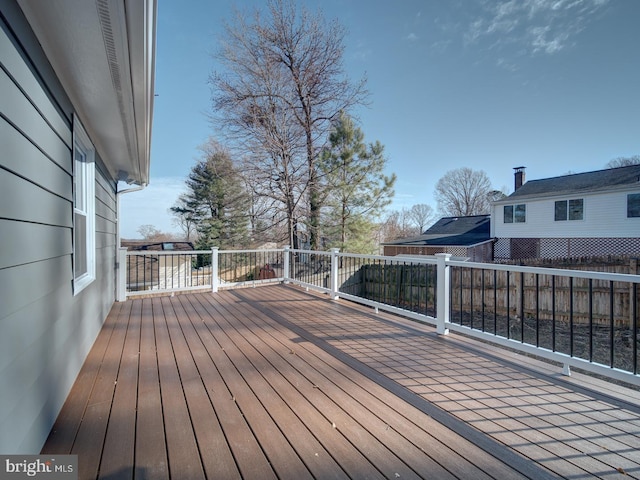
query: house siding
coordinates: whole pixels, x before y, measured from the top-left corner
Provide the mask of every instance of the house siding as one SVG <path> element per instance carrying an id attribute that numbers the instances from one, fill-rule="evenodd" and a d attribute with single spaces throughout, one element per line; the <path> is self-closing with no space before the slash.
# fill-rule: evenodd
<path id="1" fill-rule="evenodd" d="M 515 199 L 509 203 L 502 202 L 493 206 L 492 236 L 496 240 L 494 248 L 494 259 L 552 258 L 578 256 L 611 255 L 627 255 L 640 253 L 640 218 L 627 218 L 627 194 L 632 193 L 640 193 L 640 184 L 614 191 L 549 197 L 535 200 Z M 583 220 L 554 221 L 555 201 L 577 199 L 583 199 Z M 503 205 L 523 204 L 527 206 L 525 223 L 504 223 Z"/>
<path id="2" fill-rule="evenodd" d="M 640 232 L 640 218 L 627 218 L 627 193 L 640 193 L 640 183 L 637 187 L 613 192 L 582 195 L 576 194 L 565 196 L 526 201 L 514 199 L 512 204 L 527 204 L 526 223 L 504 223 L 503 210 L 504 203 L 494 205 L 493 210 L 495 221 L 492 226 L 492 236 L 499 238 L 621 238 L 638 237 Z M 554 221 L 554 206 L 556 201 L 573 199 L 584 198 L 584 219 L 571 221 Z"/>
<path id="3" fill-rule="evenodd" d="M 96 280 L 78 295 L 73 296 L 73 246 L 72 105 L 55 76 L 20 9 L 13 0 L 0 0 L 0 144 L 2 148 L 0 159 L 0 348 L 0 452 L 26 454 L 39 452 L 94 340 L 115 299 L 116 212 L 116 183 L 108 174 L 100 155 L 96 151 Z"/>

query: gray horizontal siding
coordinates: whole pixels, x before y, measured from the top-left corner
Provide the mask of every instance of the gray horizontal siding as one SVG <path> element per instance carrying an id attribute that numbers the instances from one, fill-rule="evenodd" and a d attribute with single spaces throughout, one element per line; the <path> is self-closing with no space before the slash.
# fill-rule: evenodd
<path id="1" fill-rule="evenodd" d="M 28 179 L 42 188 L 71 202 L 73 197 L 72 189 L 71 172 L 64 169 L 47 157 L 25 137 L 17 133 L 13 127 L 4 118 L 0 118 L 0 145 L 2 145 L 3 167 L 20 176 Z"/>
<path id="2" fill-rule="evenodd" d="M 2 192 L 2 202 L 0 202 L 0 218 L 12 219 L 22 221 L 52 225 L 71 229 L 73 206 L 69 200 L 59 197 L 44 189 L 40 186 L 26 179 L 17 176 L 5 170 L 0 168 L 0 192 Z"/>
<path id="3" fill-rule="evenodd" d="M 72 252 L 71 229 L 65 229 L 46 225 L 0 219 L 0 231 L 2 231 L 2 248 L 3 252 L 0 258 L 0 269 L 30 263 L 37 262 L 63 256 L 70 256 Z"/>
<path id="4" fill-rule="evenodd" d="M 116 220 L 116 185 L 98 152 L 96 156 L 96 279 L 78 295 L 73 295 L 73 212 L 72 105 L 52 70 L 15 0 L 0 0 L 0 187 L 0 370 L 0 453 L 38 453 L 114 300 L 115 284 Z"/>
<path id="5" fill-rule="evenodd" d="M 53 130 L 48 122 L 34 106 L 7 74 L 0 68 L 0 89 L 3 93 L 0 97 L 0 112 L 20 131 L 27 137 L 42 151 L 47 153 L 51 159 L 67 171 L 72 173 L 72 163 L 70 153 L 70 145 L 65 144 L 64 140 Z M 71 131 L 68 126 L 68 132 L 67 136 L 71 135 Z"/>
<path id="6" fill-rule="evenodd" d="M 9 34 L 5 28 L 0 28 L 0 50 L 4 52 L 2 60 L 3 69 L 10 74 L 15 85 L 19 87 L 24 93 L 24 95 L 40 113 L 42 118 L 50 125 L 52 130 L 70 147 L 72 143 L 72 137 L 69 128 L 70 121 L 64 117 L 58 108 L 52 103 L 29 67 L 23 60 L 18 51 L 13 45 Z"/>

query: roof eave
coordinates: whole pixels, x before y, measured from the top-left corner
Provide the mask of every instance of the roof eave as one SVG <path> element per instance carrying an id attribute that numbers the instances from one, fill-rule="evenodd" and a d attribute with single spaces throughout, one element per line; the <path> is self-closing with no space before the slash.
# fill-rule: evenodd
<path id="1" fill-rule="evenodd" d="M 555 191 L 536 194 L 531 194 L 510 196 L 500 200 L 493 202 L 493 205 L 513 204 L 515 202 L 513 201 L 559 198 L 565 198 L 569 196 L 599 194 L 622 191 L 633 190 L 640 188 L 640 182 L 636 183 L 630 183 L 612 186 L 607 186 L 598 188 L 582 189 L 578 189 L 563 191 Z"/>
<path id="2" fill-rule="evenodd" d="M 17 0 L 55 72 L 113 179 L 139 184 L 147 184 L 149 179 L 154 90 L 157 0 L 52 0 L 45 2 L 38 0 Z"/>

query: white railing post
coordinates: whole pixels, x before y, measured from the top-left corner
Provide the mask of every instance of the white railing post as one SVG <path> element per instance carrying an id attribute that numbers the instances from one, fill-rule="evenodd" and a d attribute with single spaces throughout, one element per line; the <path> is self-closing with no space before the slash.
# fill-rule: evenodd
<path id="1" fill-rule="evenodd" d="M 218 292 L 219 284 L 218 259 L 218 255 L 219 247 L 212 247 L 211 254 L 212 255 L 211 262 L 211 289 L 212 293 Z"/>
<path id="2" fill-rule="evenodd" d="M 450 254 L 440 253 L 436 254 L 437 260 L 437 324 L 436 329 L 438 334 L 442 335 L 446 335 L 450 332 L 446 325 L 450 320 L 450 268 L 447 262 L 451 256 Z"/>
<path id="3" fill-rule="evenodd" d="M 339 298 L 338 283 L 338 275 L 339 259 L 338 254 L 340 250 L 337 248 L 331 248 L 331 258 L 330 281 L 330 294 L 333 300 L 337 300 Z"/>
<path id="4" fill-rule="evenodd" d="M 284 245 L 283 262 L 283 274 L 284 282 L 285 284 L 289 283 L 290 279 L 290 251 L 291 247 L 287 244 L 285 247 Z"/>
<path id="5" fill-rule="evenodd" d="M 126 257 L 127 247 L 119 247 L 117 253 L 117 259 L 116 282 L 116 301 L 121 302 L 126 301 L 126 290 L 127 262 L 127 255 Z"/>

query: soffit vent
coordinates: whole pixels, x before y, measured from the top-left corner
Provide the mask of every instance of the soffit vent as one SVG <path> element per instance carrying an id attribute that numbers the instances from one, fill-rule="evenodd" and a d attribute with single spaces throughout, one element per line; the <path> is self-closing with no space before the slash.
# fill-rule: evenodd
<path id="1" fill-rule="evenodd" d="M 111 6 L 117 3 L 109 0 L 96 0 L 96 4 L 104 42 L 109 68 L 114 89 L 117 95 L 118 107 L 123 127 L 123 132 L 127 147 L 129 158 L 135 158 L 132 148 L 130 135 L 129 134 L 130 130 L 125 108 L 124 95 L 122 84 L 122 76 L 118 52 L 113 28 Z M 127 32 L 122 32 L 121 39 Z"/>

